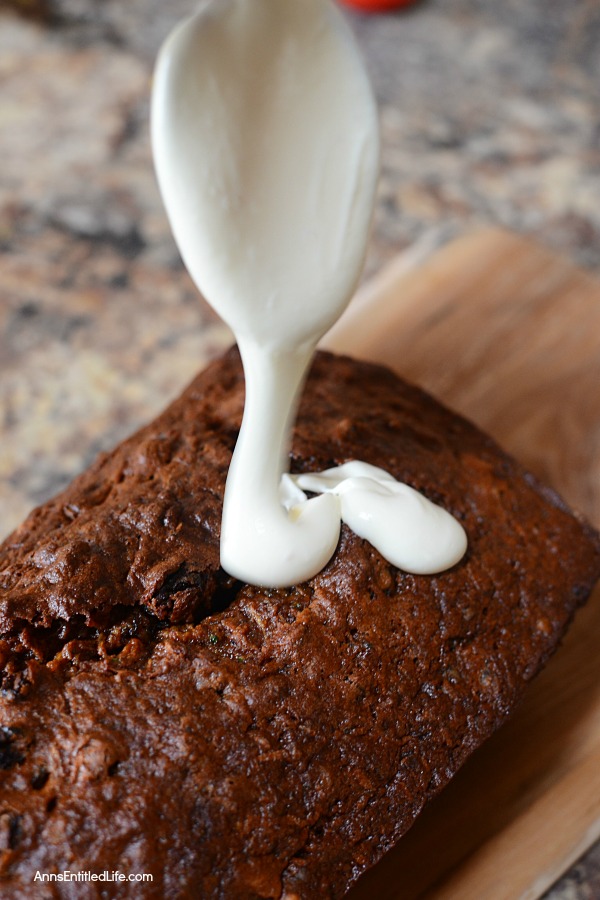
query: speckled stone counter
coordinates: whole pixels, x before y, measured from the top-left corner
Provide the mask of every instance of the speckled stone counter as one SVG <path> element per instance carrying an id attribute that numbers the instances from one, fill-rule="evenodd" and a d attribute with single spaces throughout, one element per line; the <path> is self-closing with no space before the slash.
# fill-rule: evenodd
<path id="1" fill-rule="evenodd" d="M 2 148 L 0 179 L 0 537 L 9 532 L 33 506 L 54 493 L 95 457 L 159 411 L 212 355 L 231 341 L 227 330 L 197 296 L 173 245 L 154 179 L 148 137 L 148 113 L 152 66 L 157 48 L 175 22 L 194 7 L 183 0 L 26 0 L 5 2 L 0 9 L 0 121 Z M 586 267 L 600 269 L 600 3 L 595 0 L 426 0 L 405 13 L 374 17 L 350 16 L 370 69 L 380 105 L 383 143 L 382 176 L 366 277 L 389 259 L 432 229 L 442 240 L 476 224 L 500 224 L 532 235 Z M 600 849 L 598 845 L 547 896 L 549 900 L 589 900 L 600 897 Z"/>

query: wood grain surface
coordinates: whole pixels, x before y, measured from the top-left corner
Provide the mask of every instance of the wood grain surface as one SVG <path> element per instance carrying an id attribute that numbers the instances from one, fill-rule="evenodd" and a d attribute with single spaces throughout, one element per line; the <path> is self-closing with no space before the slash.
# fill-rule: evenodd
<path id="1" fill-rule="evenodd" d="M 323 344 L 331 349 L 383 362 L 422 386 L 488 431 L 536 474 L 559 490 L 567 501 L 600 527 L 600 282 L 567 261 L 516 235 L 485 229 L 454 241 L 414 268 L 400 258 L 364 289 Z M 597 590 L 545 671 L 535 680 L 514 717 L 478 752 L 387 857 L 360 880 L 349 896 L 356 900 L 535 900 L 600 836 L 600 594 Z"/>

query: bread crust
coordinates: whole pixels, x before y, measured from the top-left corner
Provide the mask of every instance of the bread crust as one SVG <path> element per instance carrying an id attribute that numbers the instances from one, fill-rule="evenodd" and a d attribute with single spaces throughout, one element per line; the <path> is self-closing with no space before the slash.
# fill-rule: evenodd
<path id="1" fill-rule="evenodd" d="M 35 871 L 115 870 L 153 874 L 152 884 L 121 885 L 119 896 L 197 898 L 337 898 L 392 846 L 474 750 L 506 719 L 600 576 L 600 541 L 595 531 L 475 427 L 382 367 L 319 353 L 304 393 L 291 451 L 292 471 L 328 468 L 356 457 L 382 467 L 444 506 L 462 522 L 470 539 L 467 555 L 454 569 L 431 577 L 401 573 L 344 526 L 336 555 L 318 577 L 290 589 L 264 590 L 235 582 L 219 569 L 219 529 L 223 487 L 243 408 L 243 374 L 235 349 L 211 365 L 157 420 L 98 461 L 58 497 L 36 510 L 0 547 L 0 762 L 3 889 L 12 897 L 30 897 Z M 60 897 L 101 897 L 101 884 L 62 886 Z"/>

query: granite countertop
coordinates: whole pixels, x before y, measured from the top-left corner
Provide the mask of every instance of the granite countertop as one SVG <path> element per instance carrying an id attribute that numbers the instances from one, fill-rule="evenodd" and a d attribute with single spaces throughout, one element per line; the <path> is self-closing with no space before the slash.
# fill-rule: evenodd
<path id="1" fill-rule="evenodd" d="M 10 531 L 32 507 L 56 492 L 95 457 L 158 412 L 216 352 L 231 342 L 228 331 L 197 295 L 175 250 L 155 184 L 148 139 L 148 109 L 152 67 L 157 48 L 173 24 L 194 7 L 190 2 L 151 0 L 5 0 L 0 11 L 0 121 L 3 147 L 0 175 L 0 538 Z M 366 277 L 431 229 L 446 238 L 476 224 L 498 224 L 530 234 L 588 268 L 600 269 L 600 2 L 596 0 L 503 0 L 425 0 L 405 13 L 368 17 L 349 15 L 366 57 L 380 105 L 383 143 L 382 176 Z M 547 895 L 547 900 L 589 900 L 600 897 L 600 844 Z"/>

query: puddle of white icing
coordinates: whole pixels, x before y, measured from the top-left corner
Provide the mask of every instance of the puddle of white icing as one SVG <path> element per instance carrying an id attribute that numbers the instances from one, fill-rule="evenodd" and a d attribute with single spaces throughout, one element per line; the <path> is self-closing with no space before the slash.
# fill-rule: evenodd
<path id="1" fill-rule="evenodd" d="M 384 470 L 361 461 L 351 461 L 341 466 L 318 473 L 284 476 L 282 487 L 282 500 L 288 507 L 301 509 L 305 491 L 321 494 L 330 493 L 338 497 L 340 502 L 340 517 L 356 534 L 366 539 L 390 562 L 404 571 L 416 574 L 431 574 L 446 570 L 458 562 L 466 552 L 467 540 L 464 530 L 458 521 L 444 509 L 433 503 L 409 485 L 399 482 Z M 295 493 L 290 490 L 290 482 L 296 486 Z"/>
<path id="2" fill-rule="evenodd" d="M 377 182 L 379 150 L 376 106 L 354 39 L 340 11 L 331 0 L 213 0 L 176 28 L 161 50 L 156 69 L 152 106 L 152 138 L 157 176 L 173 231 L 186 266 L 202 293 L 234 331 L 241 352 L 246 380 L 246 403 L 243 422 L 227 480 L 222 523 L 221 563 L 229 573 L 250 583 L 271 587 L 287 586 L 312 577 L 328 562 L 338 542 L 341 517 L 397 565 L 408 562 L 436 572 L 465 545 L 448 522 L 451 517 L 392 479 L 362 472 L 330 487 L 331 474 L 298 478 L 298 484 L 321 495 L 286 508 L 280 497 L 280 483 L 288 468 L 289 437 L 298 397 L 317 342 L 345 308 L 358 281 L 365 253 Z"/>

